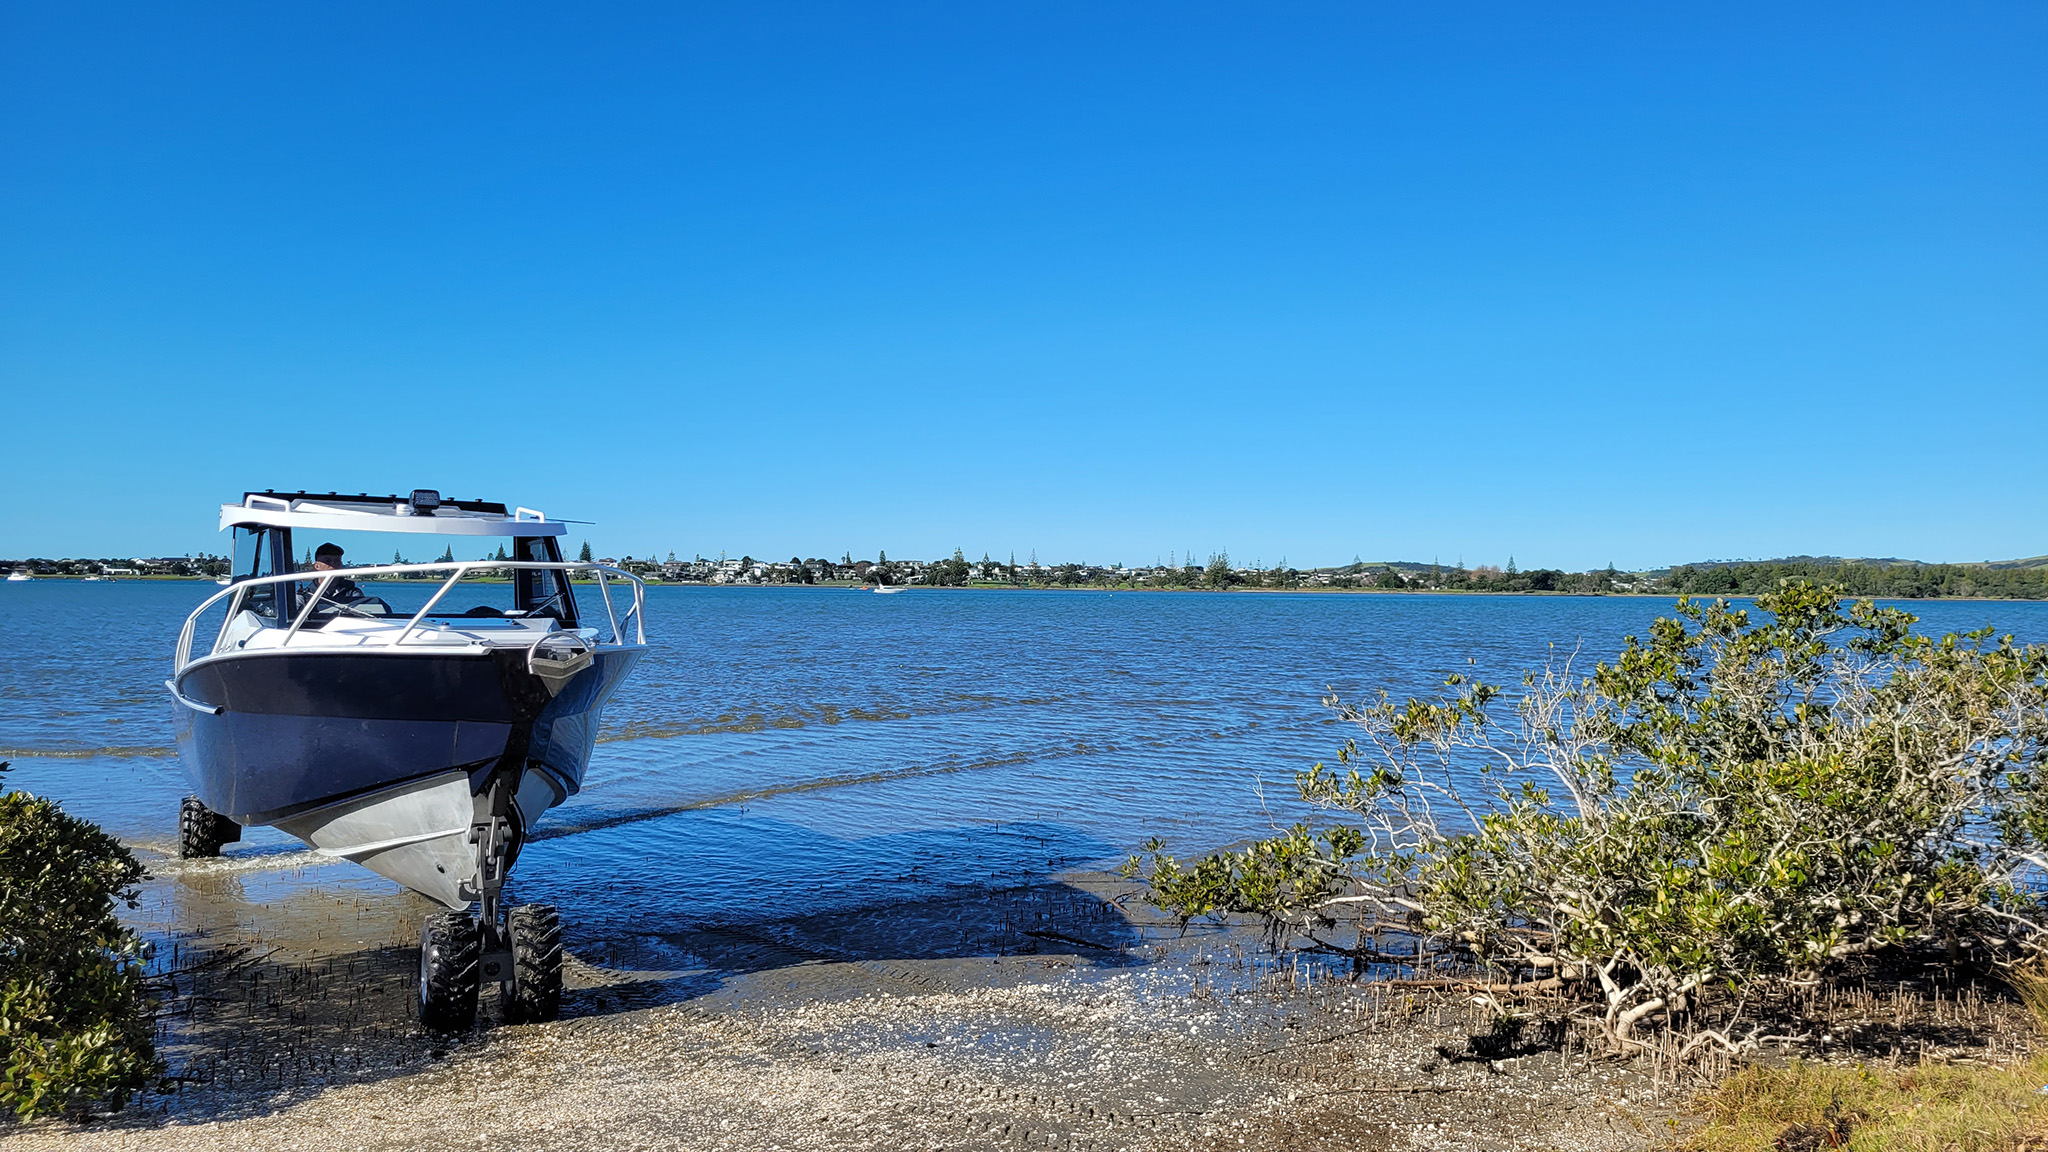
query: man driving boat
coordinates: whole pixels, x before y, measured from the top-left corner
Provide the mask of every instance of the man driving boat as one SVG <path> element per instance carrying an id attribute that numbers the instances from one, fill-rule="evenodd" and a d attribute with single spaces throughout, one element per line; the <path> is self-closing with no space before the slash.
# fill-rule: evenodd
<path id="1" fill-rule="evenodd" d="M 369 598 L 355 582 L 345 577 L 336 577 L 329 583 L 325 592 L 321 597 L 322 601 L 342 605 L 358 603 Z M 315 550 L 312 572 L 341 571 L 344 551 L 338 544 L 328 542 L 322 544 Z"/>

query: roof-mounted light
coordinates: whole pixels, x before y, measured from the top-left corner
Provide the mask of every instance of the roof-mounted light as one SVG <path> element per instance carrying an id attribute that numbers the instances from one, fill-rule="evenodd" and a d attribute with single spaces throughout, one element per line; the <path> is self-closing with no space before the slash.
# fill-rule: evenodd
<path id="1" fill-rule="evenodd" d="M 418 489 L 411 492 L 408 501 L 414 515 L 432 516 L 441 504 L 440 494 L 436 490 Z"/>

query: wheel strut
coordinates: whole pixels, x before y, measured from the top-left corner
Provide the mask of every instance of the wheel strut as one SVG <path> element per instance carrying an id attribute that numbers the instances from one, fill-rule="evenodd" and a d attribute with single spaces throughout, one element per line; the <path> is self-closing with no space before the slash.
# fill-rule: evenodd
<path id="1" fill-rule="evenodd" d="M 481 987 L 488 983 L 499 983 L 502 995 L 510 995 L 506 983 L 515 968 L 499 909 L 510 846 L 509 793 L 499 778 L 492 780 L 486 814 L 472 823 L 467 839 L 472 848 L 473 874 L 458 890 L 462 898 L 479 902 L 479 914 L 473 915 L 466 909 L 433 913 L 423 922 L 420 948 L 419 1021 L 423 1027 L 438 1031 L 462 1031 L 474 1026 Z"/>
<path id="2" fill-rule="evenodd" d="M 512 944 L 501 906 L 511 847 L 511 790 L 502 774 L 492 780 L 487 814 L 472 824 L 468 839 L 474 850 L 476 872 L 472 885 L 479 904 L 479 924 L 482 948 L 480 973 L 483 982 L 499 984 L 502 996 L 509 1001 L 516 975 Z"/>
<path id="3" fill-rule="evenodd" d="M 554 906 L 534 904 L 506 908 L 503 902 L 507 874 L 515 852 L 512 837 L 514 778 L 501 773 L 492 780 L 485 812 L 471 824 L 468 837 L 476 870 L 461 892 L 478 903 L 478 914 L 472 919 L 467 912 L 439 914 L 429 918 L 422 942 L 421 1020 L 440 1028 L 465 1028 L 474 1022 L 478 988 L 494 983 L 499 987 L 501 1011 L 509 1023 L 549 1021 L 559 1016 L 562 981 L 561 927 Z M 468 967 L 467 985 L 458 976 L 448 975 L 440 981 L 459 1001 L 453 1010 L 430 1010 L 432 955 L 436 940 L 449 940 L 463 933 L 452 921 L 458 917 L 466 927 L 467 950 L 443 943 L 438 953 Z M 458 1016 L 460 1023 L 444 1023 Z"/>

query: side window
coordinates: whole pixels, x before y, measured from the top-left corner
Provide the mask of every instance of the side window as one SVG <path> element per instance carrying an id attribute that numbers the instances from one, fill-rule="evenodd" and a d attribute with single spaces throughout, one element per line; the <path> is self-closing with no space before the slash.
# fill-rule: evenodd
<path id="1" fill-rule="evenodd" d="M 521 569 L 517 575 L 517 607 L 536 615 L 552 616 L 566 627 L 576 627 L 575 601 L 561 571 L 553 569 Z M 551 537 L 525 537 L 515 539 L 514 557 L 519 560 L 560 563 L 560 553 Z"/>
<path id="2" fill-rule="evenodd" d="M 272 543 L 267 529 L 239 527 L 234 530 L 233 573 L 238 580 L 275 575 Z M 271 584 L 249 589 L 242 606 L 260 617 L 274 620 L 278 618 L 279 585 Z"/>

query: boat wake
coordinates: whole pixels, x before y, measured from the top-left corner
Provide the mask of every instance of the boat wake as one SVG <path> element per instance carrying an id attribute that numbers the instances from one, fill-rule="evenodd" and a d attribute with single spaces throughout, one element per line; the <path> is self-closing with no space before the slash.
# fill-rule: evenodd
<path id="1" fill-rule="evenodd" d="M 674 804 L 629 811 L 581 821 L 558 823 L 535 831 L 528 839 L 538 841 L 589 833 L 689 812 L 707 810 L 793 794 L 1008 766 L 1046 758 L 1046 754 L 1019 753 L 964 762 L 952 762 L 837 775 L 732 792 Z M 1088 749 L 1078 748 L 1071 751 L 1055 751 L 1052 756 L 1078 754 Z"/>
<path id="2" fill-rule="evenodd" d="M 207 858 L 179 858 L 173 848 L 167 851 L 159 844 L 139 844 L 130 846 L 161 854 L 164 859 L 150 863 L 149 870 L 154 877 L 181 878 L 267 871 L 283 871 L 343 863 L 342 858 L 299 847 L 260 849 Z"/>
<path id="3" fill-rule="evenodd" d="M 90 748 L 0 748 L 0 760 L 16 759 L 165 758 L 175 756 L 177 749 L 167 746 L 110 746 Z"/>

